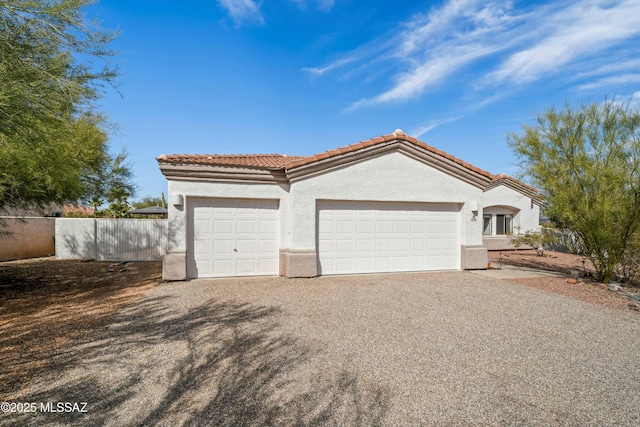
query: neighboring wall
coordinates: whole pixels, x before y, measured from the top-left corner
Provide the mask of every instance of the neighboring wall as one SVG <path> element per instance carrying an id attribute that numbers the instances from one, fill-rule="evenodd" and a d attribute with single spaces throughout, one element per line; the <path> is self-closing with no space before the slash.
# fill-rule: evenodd
<path id="1" fill-rule="evenodd" d="M 167 220 L 157 219 L 105 219 L 83 218 L 57 218 L 55 229 L 55 249 L 56 257 L 60 259 L 94 259 L 102 261 L 128 261 L 159 260 L 166 253 L 168 235 Z"/>
<path id="2" fill-rule="evenodd" d="M 52 256 L 55 251 L 54 237 L 55 231 L 55 218 L 33 217 L 18 218 L 12 217 L 1 217 L 0 219 L 7 225 L 6 231 L 12 234 L 4 235 L 0 235 L 0 261 L 48 256 Z"/>

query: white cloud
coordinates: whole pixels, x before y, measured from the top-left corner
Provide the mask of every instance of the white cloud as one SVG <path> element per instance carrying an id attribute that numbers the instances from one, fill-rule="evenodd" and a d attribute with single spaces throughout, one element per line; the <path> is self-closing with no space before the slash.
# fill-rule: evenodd
<path id="1" fill-rule="evenodd" d="M 357 60 L 357 57 L 354 56 L 350 57 L 345 57 L 340 59 L 336 61 L 320 67 L 315 67 L 303 68 L 303 70 L 315 75 L 322 75 L 337 68 L 339 68 L 343 66 L 353 62 Z"/>
<path id="2" fill-rule="evenodd" d="M 606 63 L 591 69 L 581 72 L 576 75 L 577 80 L 596 76 L 605 75 L 625 71 L 634 71 L 640 69 L 640 57 L 627 60 L 622 60 L 618 59 L 614 61 Z"/>
<path id="3" fill-rule="evenodd" d="M 395 84 L 388 90 L 373 97 L 359 100 L 350 106 L 349 111 L 369 105 L 405 100 L 421 95 L 426 89 L 438 85 L 462 68 L 479 59 L 504 49 L 512 43 L 512 39 L 496 37 L 510 24 L 511 18 L 504 7 L 497 7 L 494 3 L 484 4 L 476 0 L 452 0 L 439 9 L 434 9 L 426 15 L 417 15 L 397 37 L 395 49 L 390 56 L 409 65 L 408 69 L 395 76 Z"/>
<path id="4" fill-rule="evenodd" d="M 317 75 L 326 75 L 342 70 L 347 77 L 368 73 L 361 81 L 367 81 L 370 76 L 384 68 L 389 83 L 386 88 L 351 103 L 347 111 L 369 106 L 409 100 L 449 84 L 454 78 L 463 79 L 467 97 L 484 99 L 476 104 L 480 108 L 502 97 L 504 93 L 513 93 L 524 85 L 554 76 L 581 89 L 635 82 L 640 62 L 640 0 L 562 0 L 515 8 L 511 1 L 448 0 L 440 6 L 413 16 L 405 23 L 333 61 L 318 67 L 309 67 L 304 70 Z M 374 89 L 380 85 L 368 85 Z"/>
<path id="5" fill-rule="evenodd" d="M 583 1 L 555 11 L 554 15 L 539 14 L 528 24 L 536 27 L 536 31 L 530 31 L 528 35 L 533 39 L 533 46 L 515 52 L 494 72 L 489 75 L 488 80 L 498 83 L 508 80 L 518 84 L 534 81 L 548 74 L 553 74 L 565 65 L 612 46 L 619 42 L 640 34 L 640 3 L 636 0 L 619 2 L 618 4 L 596 0 L 592 1 Z"/>
<path id="6" fill-rule="evenodd" d="M 464 116 L 457 116 L 438 120 L 432 121 L 428 124 L 420 127 L 409 133 L 416 138 L 420 138 L 423 135 L 427 133 L 437 127 L 441 125 L 453 122 L 459 120 Z"/>
<path id="7" fill-rule="evenodd" d="M 265 22 L 261 12 L 260 7 L 254 0 L 218 0 L 219 4 L 228 12 L 231 17 L 238 25 L 245 21 L 256 22 L 262 24 Z"/>
<path id="8" fill-rule="evenodd" d="M 623 74 L 621 75 L 616 75 L 599 79 L 585 84 L 580 85 L 578 88 L 583 90 L 587 90 L 597 88 L 610 86 L 615 85 L 627 84 L 632 83 L 640 83 L 640 74 Z"/>
<path id="9" fill-rule="evenodd" d="M 458 69 L 478 58 L 492 52 L 494 48 L 487 46 L 460 46 L 446 55 L 430 58 L 415 68 L 399 76 L 395 85 L 391 89 L 372 98 L 361 100 L 353 104 L 350 109 L 353 109 L 368 105 L 404 100 L 415 97 L 423 92 L 427 87 L 435 85 L 439 83 Z"/>
<path id="10" fill-rule="evenodd" d="M 329 12 L 333 7 L 335 3 L 335 0 L 316 0 L 312 2 L 316 5 L 317 9 L 322 11 Z M 297 4 L 301 8 L 307 8 L 308 3 L 312 3 L 308 0 L 289 0 L 293 3 Z"/>

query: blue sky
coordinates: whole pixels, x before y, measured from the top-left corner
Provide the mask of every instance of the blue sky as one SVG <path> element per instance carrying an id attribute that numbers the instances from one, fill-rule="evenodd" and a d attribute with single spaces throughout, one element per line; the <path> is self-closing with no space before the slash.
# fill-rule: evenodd
<path id="1" fill-rule="evenodd" d="M 122 70 L 118 91 L 107 90 L 99 106 L 120 129 L 111 137 L 113 150 L 128 149 L 139 188 L 138 197 L 158 196 L 168 187 L 154 159 L 162 153 L 273 153 L 309 155 L 400 130 L 492 173 L 518 174 L 518 168 L 505 140 L 509 132 L 518 132 L 538 113 L 549 107 L 604 100 L 606 96 L 640 105 L 640 0 L 616 1 L 497 1 L 449 0 L 445 1 L 323 0 L 103 0 L 85 10 L 88 17 L 97 17 L 103 29 L 117 29 L 122 33 L 111 47 L 120 52 L 115 60 Z"/>

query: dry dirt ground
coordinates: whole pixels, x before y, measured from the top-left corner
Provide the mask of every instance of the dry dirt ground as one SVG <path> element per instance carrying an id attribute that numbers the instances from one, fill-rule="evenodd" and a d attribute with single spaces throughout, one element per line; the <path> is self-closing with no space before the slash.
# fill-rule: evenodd
<path id="1" fill-rule="evenodd" d="M 64 350 L 65 344 L 76 338 L 89 334 L 91 330 L 102 325 L 119 309 L 135 301 L 161 280 L 161 262 L 112 263 L 106 262 L 67 260 L 57 260 L 53 258 L 40 258 L 29 260 L 0 262 L 0 367 L 0 396 L 6 397 L 18 392 L 24 379 L 47 370 L 51 357 Z"/>
<path id="2" fill-rule="evenodd" d="M 543 257 L 538 256 L 534 250 L 518 250 L 516 251 L 489 251 L 489 257 L 492 261 L 492 267 L 500 268 L 500 263 L 563 273 L 568 277 L 546 277 L 511 279 L 509 281 L 555 293 L 564 295 L 584 301 L 609 307 L 615 309 L 627 311 L 640 309 L 640 304 L 629 299 L 624 295 L 640 295 L 640 290 L 636 287 L 624 287 L 621 292 L 612 292 L 608 290 L 607 286 L 593 279 L 593 266 L 589 260 L 581 256 L 557 252 L 545 252 Z M 571 283 L 568 278 L 576 278 L 578 283 Z"/>

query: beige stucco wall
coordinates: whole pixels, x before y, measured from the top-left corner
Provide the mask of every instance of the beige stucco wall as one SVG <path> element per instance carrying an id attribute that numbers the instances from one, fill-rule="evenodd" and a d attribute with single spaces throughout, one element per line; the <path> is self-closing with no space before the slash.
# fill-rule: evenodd
<path id="1" fill-rule="evenodd" d="M 460 245 L 482 245 L 481 234 L 481 221 L 475 220 L 471 210 L 470 202 L 480 203 L 482 199 L 482 190 L 476 187 L 409 157 L 399 152 L 392 152 L 374 158 L 292 183 L 290 193 L 291 223 L 295 225 L 295 231 L 291 235 L 291 249 L 316 249 L 316 200 L 327 200 L 383 201 L 412 202 L 454 203 L 460 204 Z"/>
<path id="2" fill-rule="evenodd" d="M 492 229 L 493 235 L 483 235 L 483 244 L 489 250 L 510 250 L 516 248 L 511 243 L 510 236 L 500 235 L 495 235 L 496 227 L 496 214 L 513 214 L 513 233 L 525 233 L 529 231 L 540 231 L 539 220 L 540 208 L 537 204 L 533 203 L 531 198 L 521 193 L 503 185 L 499 185 L 483 193 L 483 214 L 492 214 Z"/>
<path id="3" fill-rule="evenodd" d="M 483 213 L 489 213 L 493 214 L 500 213 L 510 213 L 514 214 L 513 223 L 514 231 L 519 228 L 520 232 L 535 231 L 540 231 L 539 223 L 540 207 L 532 202 L 531 198 L 521 193 L 503 185 L 498 186 L 484 192 L 482 196 Z"/>
<path id="4" fill-rule="evenodd" d="M 0 234 L 0 261 L 16 259 L 21 259 L 47 256 L 52 256 L 55 252 L 55 244 L 54 240 L 55 232 L 55 218 L 29 217 L 22 219 L 3 217 L 3 221 L 7 223 L 7 231 L 13 233 L 5 236 Z"/>

